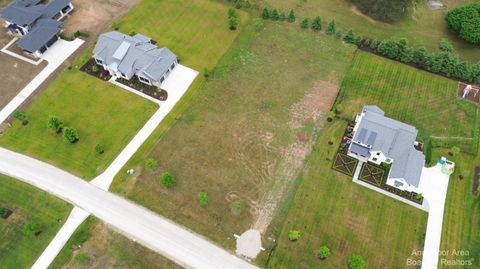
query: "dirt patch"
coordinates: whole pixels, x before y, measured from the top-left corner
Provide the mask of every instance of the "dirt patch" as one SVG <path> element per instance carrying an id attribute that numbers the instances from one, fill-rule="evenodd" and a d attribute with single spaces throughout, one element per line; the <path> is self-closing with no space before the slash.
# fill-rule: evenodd
<path id="1" fill-rule="evenodd" d="M 138 0 L 105 0 L 101 1 L 95 0 L 72 0 L 75 8 L 69 17 L 65 21 L 64 27 L 65 29 L 65 34 L 71 35 L 78 30 L 86 31 L 95 36 L 96 36 L 103 32 L 112 22 L 114 20 L 120 17 L 131 9 L 135 5 L 140 1 Z"/>
<path id="2" fill-rule="evenodd" d="M 478 86 L 474 85 L 472 85 L 472 88 L 465 97 L 466 98 L 463 98 L 465 88 L 466 89 L 468 85 L 468 84 L 461 82 L 458 83 L 457 97 L 464 99 L 469 100 L 478 104 L 480 103 L 480 89 Z"/>
<path id="3" fill-rule="evenodd" d="M 261 199 L 254 215 L 254 222 L 253 229 L 259 230 L 262 233 L 266 231 L 276 213 L 278 206 L 292 182 L 300 172 L 303 167 L 305 159 L 311 151 L 316 136 L 311 136 L 307 141 L 298 141 L 298 139 L 285 148 L 280 149 L 282 153 L 282 158 L 278 165 L 273 178 L 272 184 Z M 326 121 L 326 115 L 331 108 L 338 93 L 338 85 L 325 81 L 319 81 L 307 92 L 301 100 L 290 108 L 290 120 L 288 125 L 292 130 L 293 136 L 296 136 L 298 128 L 303 128 L 307 125 L 313 124 L 314 128 L 314 132 L 321 128 Z"/>
<path id="4" fill-rule="evenodd" d="M 304 96 L 300 102 L 294 105 L 291 109 L 291 119 L 289 122 L 289 127 L 293 129 L 300 128 L 310 121 L 316 122 L 320 122 L 319 117 L 323 115 L 329 111 L 337 95 L 339 89 L 337 85 L 333 83 L 324 81 L 316 82 L 312 89 Z"/>

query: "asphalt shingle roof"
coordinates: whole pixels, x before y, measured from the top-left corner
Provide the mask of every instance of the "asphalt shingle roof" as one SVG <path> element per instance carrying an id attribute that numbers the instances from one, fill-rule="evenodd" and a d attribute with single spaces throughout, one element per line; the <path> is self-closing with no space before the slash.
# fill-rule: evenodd
<path id="1" fill-rule="evenodd" d="M 17 45 L 24 50 L 30 52 L 34 52 L 38 50 L 42 47 L 56 35 L 60 32 L 60 22 L 50 19 L 42 19 L 37 22 L 37 26 L 32 31 L 17 42 Z"/>

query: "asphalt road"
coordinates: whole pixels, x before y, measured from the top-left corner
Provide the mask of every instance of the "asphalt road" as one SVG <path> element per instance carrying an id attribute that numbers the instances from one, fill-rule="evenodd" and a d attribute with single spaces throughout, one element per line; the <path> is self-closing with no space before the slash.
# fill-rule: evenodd
<path id="1" fill-rule="evenodd" d="M 224 250 L 206 239 L 189 231 L 185 228 L 166 219 L 155 213 L 133 203 L 121 197 L 103 190 L 79 178 L 52 166 L 29 157 L 0 148 L 0 172 L 28 183 L 52 194 L 92 214 L 131 239 L 161 254 L 182 266 L 187 268 L 216 269 L 248 269 L 257 267 Z"/>

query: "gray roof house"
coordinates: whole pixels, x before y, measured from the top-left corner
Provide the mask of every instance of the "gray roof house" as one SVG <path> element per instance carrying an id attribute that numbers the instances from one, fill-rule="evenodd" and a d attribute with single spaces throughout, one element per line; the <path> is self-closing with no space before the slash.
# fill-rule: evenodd
<path id="1" fill-rule="evenodd" d="M 109 71 L 111 75 L 129 80 L 134 76 L 137 76 L 139 80 L 143 83 L 160 87 L 161 84 L 175 67 L 178 63 L 177 56 L 167 48 L 158 48 L 153 40 L 146 36 L 139 34 L 132 36 L 126 35 L 117 31 L 113 31 L 102 34 L 99 38 L 93 52 L 93 57 L 97 63 L 102 66 L 105 70 Z"/>
<path id="2" fill-rule="evenodd" d="M 373 162 L 377 164 L 386 163 L 391 163 L 391 168 L 388 177 L 387 184 L 406 191 L 416 191 L 419 185 L 421 175 L 425 162 L 425 157 L 422 152 L 415 149 L 416 138 L 418 131 L 415 127 L 392 119 L 385 116 L 383 110 L 376 106 L 372 106 L 366 105 L 363 109 L 361 114 L 357 118 L 357 122 L 354 128 L 354 133 L 352 141 L 349 148 L 349 155 L 354 156 L 362 160 Z"/>
<path id="3" fill-rule="evenodd" d="M 0 17 L 4 20 L 8 32 L 22 37 L 17 44 L 23 51 L 34 56 L 38 57 L 42 54 L 58 39 L 58 35 L 61 31 L 61 25 L 60 21 L 73 10 L 73 6 L 70 0 L 50 0 L 47 4 L 43 4 L 43 0 L 14 0 L 0 11 Z"/>

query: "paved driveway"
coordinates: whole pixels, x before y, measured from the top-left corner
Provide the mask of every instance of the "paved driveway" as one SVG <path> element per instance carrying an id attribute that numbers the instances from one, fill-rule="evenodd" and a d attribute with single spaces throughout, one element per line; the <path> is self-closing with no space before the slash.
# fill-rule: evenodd
<path id="1" fill-rule="evenodd" d="M 437 164 L 436 166 L 429 168 L 423 168 L 422 175 L 419 188 L 429 206 L 429 211 L 424 249 L 423 251 L 422 268 L 425 269 L 436 269 L 437 267 L 441 240 L 444 210 L 449 180 L 449 176 L 441 172 L 441 165 Z"/>
<path id="2" fill-rule="evenodd" d="M 50 165 L 20 154 L 0 148 L 0 172 L 26 182 L 63 199 L 88 212 L 110 225 L 128 237 L 161 254 L 187 268 L 253 269 L 257 267 L 231 254 L 205 239 L 170 221 L 121 197 L 103 190 L 83 180 Z"/>

